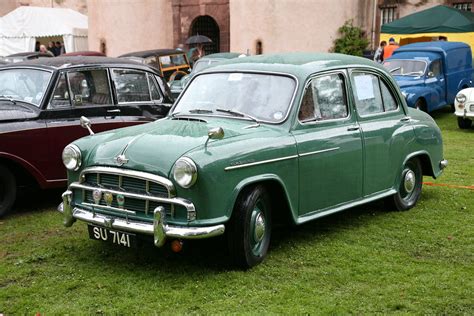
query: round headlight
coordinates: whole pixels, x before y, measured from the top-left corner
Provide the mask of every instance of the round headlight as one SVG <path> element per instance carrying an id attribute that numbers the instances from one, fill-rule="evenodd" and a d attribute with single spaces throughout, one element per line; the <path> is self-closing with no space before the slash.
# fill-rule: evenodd
<path id="1" fill-rule="evenodd" d="M 467 98 L 466 97 L 465 95 L 460 93 L 461 94 L 456 95 L 456 101 L 459 103 L 465 103 Z"/>
<path id="2" fill-rule="evenodd" d="M 173 170 L 173 175 L 174 179 L 180 186 L 184 188 L 188 188 L 192 186 L 196 182 L 197 178 L 197 168 L 195 164 L 191 159 L 186 157 L 181 157 L 183 158 L 178 159 L 175 164 Z"/>
<path id="3" fill-rule="evenodd" d="M 62 153 L 62 157 L 63 163 L 68 170 L 70 170 L 74 171 L 78 170 L 81 165 L 81 153 L 79 148 L 75 145 L 72 144 L 65 147 Z"/>

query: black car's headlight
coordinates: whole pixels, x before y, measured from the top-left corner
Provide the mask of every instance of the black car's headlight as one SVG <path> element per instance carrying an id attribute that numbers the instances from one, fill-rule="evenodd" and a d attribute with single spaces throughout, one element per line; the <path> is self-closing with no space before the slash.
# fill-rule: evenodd
<path id="1" fill-rule="evenodd" d="M 197 168 L 194 162 L 190 158 L 184 157 L 180 157 L 176 162 L 173 168 L 173 175 L 174 179 L 181 187 L 185 188 L 189 188 L 196 182 L 197 178 Z"/>
<path id="2" fill-rule="evenodd" d="M 75 145 L 71 144 L 67 146 L 63 149 L 62 156 L 63 163 L 68 170 L 75 171 L 79 169 L 81 165 L 82 161 L 81 160 L 81 152 L 79 148 Z"/>

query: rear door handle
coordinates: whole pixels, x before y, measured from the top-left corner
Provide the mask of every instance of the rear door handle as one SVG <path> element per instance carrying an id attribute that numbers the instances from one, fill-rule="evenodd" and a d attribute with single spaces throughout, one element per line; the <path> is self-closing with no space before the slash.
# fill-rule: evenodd
<path id="1" fill-rule="evenodd" d="M 411 117 L 404 117 L 400 119 L 400 122 L 409 122 L 411 119 Z"/>
<path id="2" fill-rule="evenodd" d="M 122 111 L 119 109 L 114 109 L 110 110 L 107 110 L 107 113 L 119 113 Z"/>
<path id="3" fill-rule="evenodd" d="M 360 127 L 358 126 L 351 126 L 353 127 L 349 127 L 348 126 L 347 131 L 356 131 L 360 129 Z"/>

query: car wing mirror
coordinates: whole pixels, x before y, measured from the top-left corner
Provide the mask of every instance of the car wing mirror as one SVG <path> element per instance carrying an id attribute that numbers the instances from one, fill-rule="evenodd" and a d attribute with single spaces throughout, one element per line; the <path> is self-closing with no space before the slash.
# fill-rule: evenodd
<path id="1" fill-rule="evenodd" d="M 208 141 L 211 139 L 221 139 L 223 138 L 225 134 L 223 128 L 221 127 L 216 127 L 208 130 L 208 138 L 205 143 L 205 146 L 207 146 Z"/>
<path id="2" fill-rule="evenodd" d="M 88 130 L 90 135 L 94 135 L 94 133 L 91 128 L 91 122 L 87 117 L 83 116 L 81 116 L 80 119 L 80 123 L 81 127 L 82 127 Z"/>
<path id="3" fill-rule="evenodd" d="M 435 76 L 433 71 L 429 71 L 427 74 L 428 77 L 431 78 Z"/>

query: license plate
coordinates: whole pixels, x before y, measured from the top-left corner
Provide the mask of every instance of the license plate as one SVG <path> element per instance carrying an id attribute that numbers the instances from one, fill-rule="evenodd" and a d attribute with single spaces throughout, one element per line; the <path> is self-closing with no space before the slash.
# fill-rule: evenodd
<path id="1" fill-rule="evenodd" d="M 106 228 L 92 225 L 89 224 L 88 227 L 89 236 L 91 239 L 103 241 L 119 245 L 124 247 L 133 248 L 137 248 L 136 235 L 127 233 L 119 231 L 111 230 Z"/>

